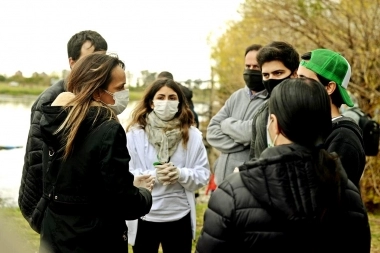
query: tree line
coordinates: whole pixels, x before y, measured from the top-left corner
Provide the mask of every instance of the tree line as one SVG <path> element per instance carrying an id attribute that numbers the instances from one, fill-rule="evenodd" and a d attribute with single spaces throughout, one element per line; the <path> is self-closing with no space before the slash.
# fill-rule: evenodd
<path id="1" fill-rule="evenodd" d="M 264 45 L 275 40 L 286 41 L 293 45 L 298 51 L 300 55 L 317 48 L 327 48 L 341 53 L 350 62 L 352 69 L 352 75 L 348 90 L 359 98 L 359 106 L 379 122 L 380 101 L 380 85 L 378 81 L 380 72 L 380 0 L 285 0 L 281 1 L 273 0 L 246 0 L 239 8 L 241 19 L 237 21 L 231 21 L 226 30 L 219 38 L 213 47 L 211 57 L 215 63 L 215 75 L 219 77 L 220 89 L 216 91 L 217 98 L 222 104 L 232 92 L 244 86 L 242 74 L 244 66 L 244 52 L 246 47 L 254 43 Z M 361 191 L 368 210 L 380 209 L 380 161 L 379 157 L 367 158 L 367 164 L 361 183 Z"/>

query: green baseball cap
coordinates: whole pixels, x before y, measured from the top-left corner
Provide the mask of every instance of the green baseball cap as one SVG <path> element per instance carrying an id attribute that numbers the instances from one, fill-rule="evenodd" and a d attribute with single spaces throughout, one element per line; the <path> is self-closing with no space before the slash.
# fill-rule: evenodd
<path id="1" fill-rule="evenodd" d="M 305 67 L 310 70 L 318 74 L 328 80 L 333 81 L 336 83 L 339 91 L 344 103 L 349 107 L 353 107 L 354 105 L 347 91 L 347 87 L 351 76 L 351 68 L 349 63 L 343 56 L 336 52 L 326 49 L 318 49 L 311 51 L 311 57 L 309 61 L 303 59 L 300 63 L 300 65 Z"/>

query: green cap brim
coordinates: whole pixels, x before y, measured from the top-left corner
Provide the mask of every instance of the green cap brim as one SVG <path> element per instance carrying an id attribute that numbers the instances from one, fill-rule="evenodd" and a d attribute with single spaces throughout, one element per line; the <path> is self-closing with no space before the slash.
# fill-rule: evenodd
<path id="1" fill-rule="evenodd" d="M 343 101 L 347 106 L 352 107 L 354 106 L 354 104 L 351 99 L 346 89 L 339 85 L 336 85 L 338 88 L 341 96 L 343 100 Z"/>

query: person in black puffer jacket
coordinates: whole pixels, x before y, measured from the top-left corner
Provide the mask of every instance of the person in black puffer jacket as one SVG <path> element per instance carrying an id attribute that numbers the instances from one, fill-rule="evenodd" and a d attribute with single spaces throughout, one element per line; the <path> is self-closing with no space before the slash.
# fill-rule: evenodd
<path id="1" fill-rule="evenodd" d="M 371 236 L 367 213 L 358 190 L 348 178 L 336 153 L 329 153 L 323 148 L 323 144 L 331 129 L 331 118 L 329 97 L 323 85 L 313 79 L 299 78 L 286 80 L 273 89 L 269 103 L 270 118 L 267 127 L 272 146 L 264 150 L 259 159 L 250 161 L 239 167 L 237 172 L 230 175 L 211 196 L 204 218 L 204 225 L 196 247 L 197 253 L 250 252 L 370 252 Z"/>
<path id="2" fill-rule="evenodd" d="M 40 121 L 42 114 L 42 104 L 53 100 L 61 93 L 65 91 L 65 80 L 60 80 L 40 94 L 34 103 L 31 109 L 31 115 L 30 128 L 27 140 L 21 182 L 19 192 L 18 204 L 22 214 L 27 221 L 30 222 L 31 217 L 42 195 L 42 149 L 43 145 L 40 127 Z M 85 30 L 77 33 L 70 38 L 67 45 L 67 49 L 70 67 L 71 69 L 77 60 L 82 57 L 96 51 L 107 51 L 107 43 L 103 37 L 97 32 L 89 30 Z"/>
<path id="3" fill-rule="evenodd" d="M 44 193 L 48 193 L 51 197 L 42 222 L 40 242 L 40 253 L 109 252 L 128 252 L 127 230 L 125 220 L 133 220 L 141 217 L 149 213 L 152 203 L 151 191 L 154 183 L 154 177 L 148 175 L 134 176 L 129 171 L 130 156 L 126 144 L 126 133 L 116 116 L 124 111 L 129 101 L 129 91 L 125 89 L 126 79 L 124 69 L 124 63 L 115 56 L 106 55 L 101 53 L 94 53 L 80 59 L 73 68 L 67 83 L 67 92 L 61 93 L 52 103 L 48 102 L 42 105 L 41 131 L 44 143 L 49 147 L 49 166 L 43 181 Z"/>

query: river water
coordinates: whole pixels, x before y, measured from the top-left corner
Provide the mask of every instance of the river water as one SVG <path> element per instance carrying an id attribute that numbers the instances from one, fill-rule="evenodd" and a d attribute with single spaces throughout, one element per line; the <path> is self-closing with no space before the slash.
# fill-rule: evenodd
<path id="1" fill-rule="evenodd" d="M 0 198 L 5 201 L 1 205 L 8 206 L 17 206 L 18 192 L 20 184 L 24 159 L 25 149 L 30 123 L 30 109 L 32 105 L 37 97 L 33 96 L 13 97 L 15 96 L 0 95 L 0 146 L 9 146 L 20 147 L 7 150 L 0 150 Z M 131 111 L 137 103 L 136 101 L 130 101 L 127 108 L 119 117 L 123 126 L 127 125 Z M 195 110 L 201 114 L 207 112 L 208 108 L 207 104 L 195 104 Z M 202 121 L 205 119 L 201 116 L 199 120 Z"/>

